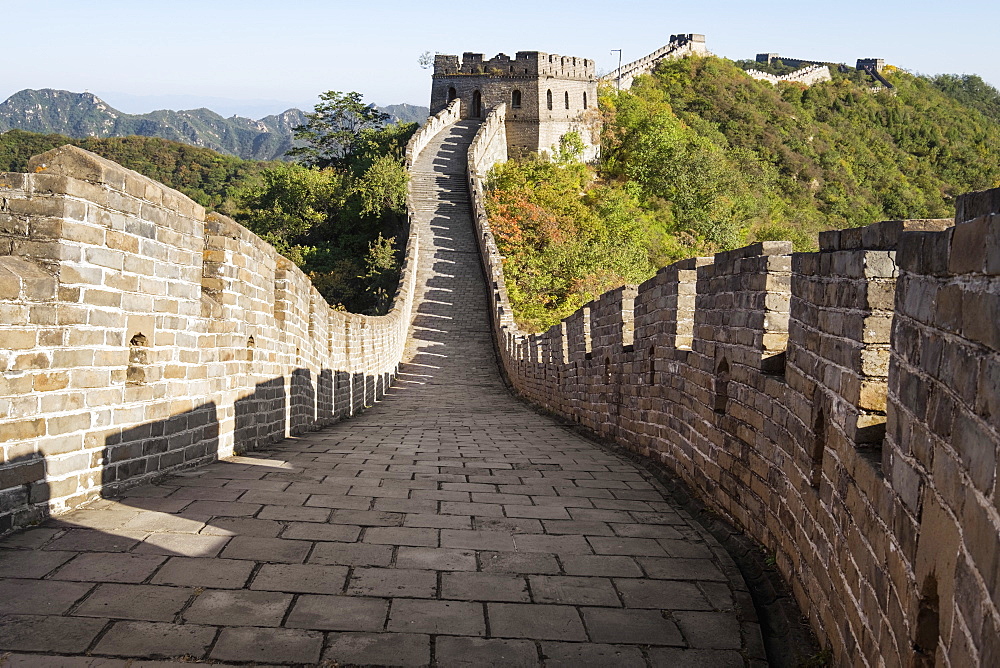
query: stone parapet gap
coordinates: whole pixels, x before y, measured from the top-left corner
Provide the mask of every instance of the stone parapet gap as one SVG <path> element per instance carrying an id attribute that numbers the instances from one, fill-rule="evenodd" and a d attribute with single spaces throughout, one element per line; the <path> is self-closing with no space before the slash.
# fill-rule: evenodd
<path id="1" fill-rule="evenodd" d="M 328 305 L 304 273 L 249 230 L 222 215 L 210 214 L 183 194 L 82 149 L 65 146 L 32 158 L 28 174 L 0 174 L 0 458 L 0 533 L 73 508 L 97 497 L 175 470 L 255 448 L 348 417 L 382 397 L 401 362 L 413 308 L 418 250 L 418 233 L 411 225 L 399 282 L 390 312 L 382 317 L 339 312 Z M 456 104 L 427 122 L 406 148 L 410 164 L 433 135 L 455 120 Z"/>

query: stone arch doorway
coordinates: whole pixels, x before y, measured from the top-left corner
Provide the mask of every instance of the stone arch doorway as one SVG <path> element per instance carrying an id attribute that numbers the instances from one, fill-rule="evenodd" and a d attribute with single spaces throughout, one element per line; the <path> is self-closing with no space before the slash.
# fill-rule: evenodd
<path id="1" fill-rule="evenodd" d="M 448 101 L 450 102 L 455 99 L 458 95 L 456 90 L 453 86 L 448 89 Z"/>
<path id="2" fill-rule="evenodd" d="M 482 100 L 480 91 L 476 90 L 473 94 L 472 103 L 471 116 L 474 118 L 482 118 Z"/>

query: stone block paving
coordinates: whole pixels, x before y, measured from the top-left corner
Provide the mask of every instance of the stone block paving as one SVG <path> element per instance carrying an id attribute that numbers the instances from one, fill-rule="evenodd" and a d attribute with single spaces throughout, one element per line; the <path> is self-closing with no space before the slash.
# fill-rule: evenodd
<path id="1" fill-rule="evenodd" d="M 512 397 L 500 381 L 493 355 L 481 272 L 466 204 L 464 153 L 476 126 L 463 121 L 442 133 L 417 164 L 413 176 L 421 238 L 420 293 L 407 362 L 387 400 L 333 427 L 160 480 L 0 540 L 0 666 L 93 666 L 186 665 L 192 661 L 229 665 L 526 666 L 764 666 L 760 634 L 742 577 L 714 539 L 662 496 L 655 482 L 631 464 L 568 431 Z"/>

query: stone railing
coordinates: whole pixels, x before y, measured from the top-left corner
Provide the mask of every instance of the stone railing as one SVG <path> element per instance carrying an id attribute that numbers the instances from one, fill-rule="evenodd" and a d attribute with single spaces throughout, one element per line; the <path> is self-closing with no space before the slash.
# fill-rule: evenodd
<path id="1" fill-rule="evenodd" d="M 483 264 L 489 278 L 496 346 L 508 381 L 520 395 L 557 415 L 655 461 L 677 474 L 714 510 L 727 517 L 769 551 L 823 644 L 831 647 L 837 665 L 994 665 L 1000 652 L 1000 500 L 997 471 L 1000 438 L 1000 189 L 960 197 L 956 221 L 894 221 L 820 234 L 820 252 L 792 254 L 787 242 L 771 242 L 672 264 L 641 285 L 613 289 L 542 334 L 524 334 L 513 323 L 501 263 L 479 192 L 472 198 Z M 485 173 L 472 154 L 470 172 Z"/>
<path id="2" fill-rule="evenodd" d="M 242 225 L 204 209 L 180 193 L 86 151 L 68 146 L 32 158 L 29 174 L 0 174 L 0 469 L 0 533 L 74 507 L 100 495 L 181 468 L 253 448 L 336 421 L 373 403 L 383 395 L 401 360 L 412 314 L 418 250 L 417 229 L 410 228 L 400 280 L 389 314 L 368 316 L 333 310 L 301 271 Z M 426 124 L 406 149 L 411 161 L 455 113 L 451 106 Z"/>

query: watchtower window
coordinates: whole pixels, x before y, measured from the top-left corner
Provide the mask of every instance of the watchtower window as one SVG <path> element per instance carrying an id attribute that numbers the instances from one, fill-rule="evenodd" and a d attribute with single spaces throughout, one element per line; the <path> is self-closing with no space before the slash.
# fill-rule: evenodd
<path id="1" fill-rule="evenodd" d="M 587 93 L 583 91 L 583 107 L 584 109 L 588 109 L 588 102 Z"/>
<path id="2" fill-rule="evenodd" d="M 512 91 L 511 106 L 516 109 L 521 108 L 522 104 L 522 96 L 521 91 L 517 90 Z"/>
<path id="3" fill-rule="evenodd" d="M 473 94 L 472 107 L 472 118 L 482 118 L 482 100 L 480 91 L 476 90 Z"/>
<path id="4" fill-rule="evenodd" d="M 548 90 L 546 95 L 547 105 L 547 109 L 552 111 L 553 107 L 553 98 L 552 91 Z"/>
<path id="5" fill-rule="evenodd" d="M 611 362 L 609 357 L 605 357 L 605 361 L 604 382 L 607 386 L 611 384 Z"/>
<path id="6" fill-rule="evenodd" d="M 565 103 L 565 108 L 568 109 L 570 108 L 570 96 L 568 91 L 566 91 L 564 95 Z"/>
<path id="7" fill-rule="evenodd" d="M 247 361 L 253 361 L 254 357 L 255 343 L 254 336 L 249 336 L 247 343 Z"/>
<path id="8" fill-rule="evenodd" d="M 456 89 L 454 87 L 450 87 L 448 91 L 448 99 L 449 101 L 453 100 L 457 97 L 458 97 Z"/>
<path id="9" fill-rule="evenodd" d="M 655 347 L 651 347 L 649 351 L 649 374 L 648 383 L 652 386 L 655 382 L 655 373 L 656 369 L 655 358 Z"/>
<path id="10" fill-rule="evenodd" d="M 716 369 L 714 407 L 716 413 L 723 414 L 726 412 L 729 396 L 730 368 L 727 360 L 722 359 Z"/>

